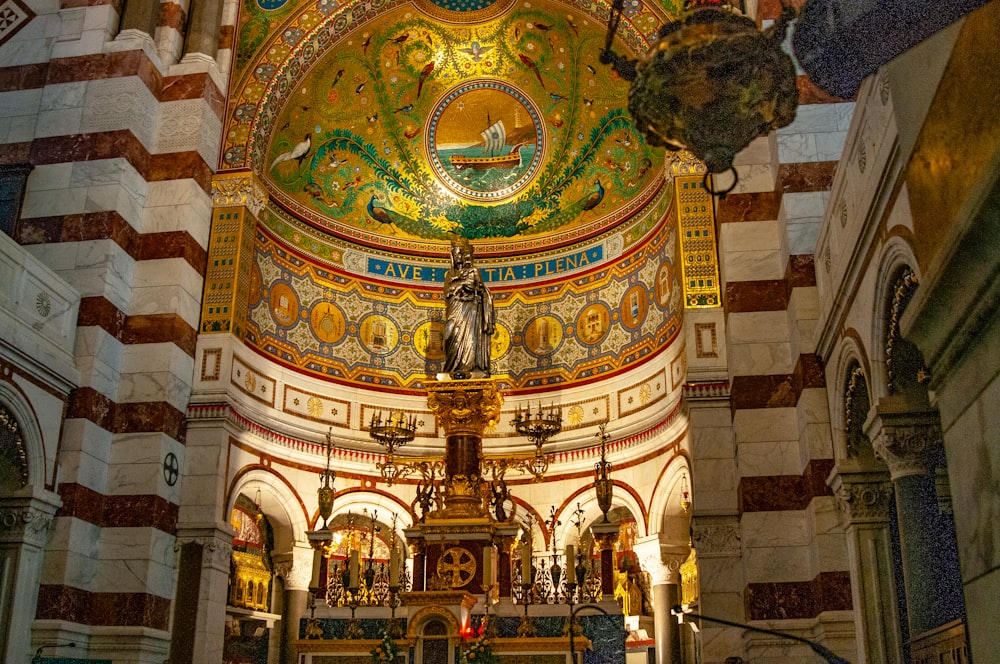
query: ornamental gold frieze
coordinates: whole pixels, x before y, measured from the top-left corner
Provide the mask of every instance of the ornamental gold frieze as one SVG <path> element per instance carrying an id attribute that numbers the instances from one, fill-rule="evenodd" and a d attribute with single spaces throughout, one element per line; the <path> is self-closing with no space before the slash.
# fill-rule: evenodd
<path id="1" fill-rule="evenodd" d="M 429 409 L 437 417 L 438 425 L 443 428 L 446 436 L 461 435 L 469 435 L 481 437 L 484 431 L 493 428 L 498 424 L 503 399 L 495 380 L 484 379 L 441 381 L 429 380 L 425 383 Z"/>

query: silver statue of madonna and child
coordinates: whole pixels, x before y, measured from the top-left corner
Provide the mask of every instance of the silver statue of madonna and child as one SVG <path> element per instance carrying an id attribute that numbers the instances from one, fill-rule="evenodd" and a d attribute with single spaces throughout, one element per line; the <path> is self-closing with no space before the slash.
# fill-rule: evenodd
<path id="1" fill-rule="evenodd" d="M 445 354 L 444 372 L 455 379 L 482 378 L 490 376 L 491 356 L 491 339 L 495 330 L 496 316 L 492 296 L 473 262 L 473 247 L 466 238 L 452 239 L 451 255 L 452 267 L 445 273 L 444 296 L 446 303 L 446 321 L 444 338 Z"/>

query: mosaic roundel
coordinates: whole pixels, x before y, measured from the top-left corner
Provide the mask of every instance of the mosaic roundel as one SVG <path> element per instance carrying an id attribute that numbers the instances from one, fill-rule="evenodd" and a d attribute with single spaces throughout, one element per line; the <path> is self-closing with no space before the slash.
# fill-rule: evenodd
<path id="1" fill-rule="evenodd" d="M 299 303 L 298 298 L 294 290 L 287 283 L 279 282 L 272 287 L 270 292 L 269 300 L 271 315 L 278 324 L 284 326 L 289 326 L 297 322 L 299 315 Z"/>
<path id="2" fill-rule="evenodd" d="M 563 338 L 563 332 L 562 325 L 558 319 L 550 315 L 543 315 L 530 322 L 525 331 L 524 338 L 526 347 L 533 355 L 550 355 L 561 345 Z"/>
<path id="3" fill-rule="evenodd" d="M 310 326 L 313 332 L 319 340 L 325 343 L 335 344 L 341 340 L 346 332 L 345 318 L 343 312 L 336 306 L 328 302 L 321 302 L 314 307 L 310 313 Z"/>
<path id="4" fill-rule="evenodd" d="M 583 343 L 591 345 L 598 343 L 604 339 L 610 327 L 611 321 L 611 312 L 607 305 L 599 302 L 588 305 L 582 310 L 576 321 L 577 336 Z"/>
<path id="5" fill-rule="evenodd" d="M 537 172 L 542 159 L 544 131 L 539 110 L 528 96 L 510 84 L 494 80 L 475 80 L 458 85 L 442 97 L 429 118 L 427 134 L 427 150 L 433 170 L 449 190 L 469 200 L 495 201 L 504 199 L 523 189 Z"/>

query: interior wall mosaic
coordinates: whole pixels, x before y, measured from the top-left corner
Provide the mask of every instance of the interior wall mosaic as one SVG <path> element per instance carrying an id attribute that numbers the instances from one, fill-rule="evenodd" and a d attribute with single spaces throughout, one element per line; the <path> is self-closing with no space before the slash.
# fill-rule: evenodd
<path id="1" fill-rule="evenodd" d="M 606 257 L 578 267 L 555 278 L 501 279 L 506 270 L 544 271 L 568 260 L 566 256 L 532 257 L 529 263 L 479 266 L 494 295 L 498 324 L 493 340 L 493 374 L 503 376 L 508 389 L 529 389 L 583 382 L 603 377 L 649 359 L 678 335 L 684 296 L 677 280 L 677 233 L 672 218 L 666 216 L 636 244 L 616 233 L 586 251 Z M 445 264 L 413 262 L 409 267 L 410 278 L 379 278 L 315 260 L 290 250 L 283 242 L 261 229 L 258 233 L 256 263 L 251 275 L 251 307 L 248 315 L 246 343 L 283 364 L 340 381 L 405 390 L 418 390 L 425 376 L 437 374 L 443 367 L 443 302 L 440 283 L 428 276 L 445 269 Z M 412 277 L 417 270 L 428 279 L 417 281 Z M 619 256 L 616 260 L 606 260 L 607 252 Z M 403 267 L 397 266 L 392 274 L 399 275 Z"/>
<path id="2" fill-rule="evenodd" d="M 596 235 L 622 219 L 623 209 L 646 203 L 658 191 L 663 179 L 662 155 L 645 144 L 625 110 L 629 85 L 597 60 L 604 41 L 607 7 L 597 2 L 492 3 L 463 12 L 463 3 L 405 3 L 377 0 L 340 4 L 320 0 L 290 14 L 285 2 L 264 9 L 261 1 L 244 3 L 239 34 L 236 79 L 224 146 L 223 168 L 252 167 L 268 185 L 273 211 L 358 244 L 443 255 L 451 233 L 476 240 L 479 254 L 516 252 Z M 621 32 L 625 48 L 641 54 L 666 17 L 659 5 L 631 2 Z M 464 23 L 443 22 L 437 12 Z"/>

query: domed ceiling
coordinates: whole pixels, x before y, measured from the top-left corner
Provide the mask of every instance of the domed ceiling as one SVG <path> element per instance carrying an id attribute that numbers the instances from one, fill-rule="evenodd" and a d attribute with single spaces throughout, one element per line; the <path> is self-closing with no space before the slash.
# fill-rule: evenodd
<path id="1" fill-rule="evenodd" d="M 671 195 L 664 183 L 662 152 L 646 145 L 626 112 L 628 85 L 598 60 L 604 44 L 608 6 L 593 2 L 441 0 L 434 2 L 245 0 L 241 12 L 222 168 L 254 170 L 265 184 L 270 198 L 259 220 L 246 341 L 263 353 L 295 369 L 347 382 L 406 391 L 419 389 L 421 379 L 440 370 L 443 303 L 440 296 L 451 237 L 472 240 L 477 264 L 495 297 L 499 323 L 494 345 L 495 370 L 513 390 L 565 386 L 623 370 L 654 355 L 679 333 L 682 299 L 676 277 L 676 230 L 667 218 Z M 630 1 L 615 50 L 637 57 L 669 16 L 663 8 Z"/>

